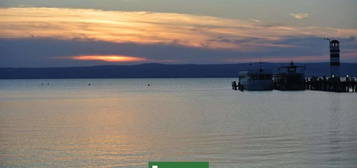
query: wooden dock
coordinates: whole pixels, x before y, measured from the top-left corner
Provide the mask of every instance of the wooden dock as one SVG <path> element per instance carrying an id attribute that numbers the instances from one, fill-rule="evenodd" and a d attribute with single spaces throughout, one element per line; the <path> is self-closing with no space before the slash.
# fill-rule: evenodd
<path id="1" fill-rule="evenodd" d="M 308 90 L 328 91 L 331 92 L 357 92 L 357 78 L 355 77 L 328 77 L 324 76 L 322 77 L 309 77 L 305 79 L 305 89 Z"/>
<path id="2" fill-rule="evenodd" d="M 357 77 L 347 77 L 349 76 L 343 77 L 331 77 L 324 76 L 320 77 L 309 77 L 305 78 L 305 90 L 325 91 L 332 92 L 342 92 L 346 93 L 349 92 L 353 92 L 357 93 Z M 232 84 L 232 89 L 235 90 L 239 90 L 243 91 L 243 89 L 241 89 L 241 85 L 235 81 L 233 81 Z M 274 86 L 274 88 L 276 89 L 278 87 Z M 278 82 L 274 82 L 274 85 L 277 83 Z"/>

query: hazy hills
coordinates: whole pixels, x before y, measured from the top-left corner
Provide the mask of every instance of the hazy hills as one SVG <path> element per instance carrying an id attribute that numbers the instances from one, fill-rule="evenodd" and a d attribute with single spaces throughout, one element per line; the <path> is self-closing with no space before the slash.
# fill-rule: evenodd
<path id="1" fill-rule="evenodd" d="M 188 64 L 158 64 L 152 63 L 150 64 L 128 65 L 120 65 L 80 67 L 31 68 L 0 68 L 0 79 L 44 79 L 49 78 L 53 79 L 68 78 L 193 78 L 216 77 L 237 77 L 240 70 L 244 70 L 255 69 L 259 67 L 259 64 L 246 63 L 238 64 L 210 64 L 206 65 Z M 317 75 L 315 76 L 328 75 L 330 71 L 329 63 L 300 63 L 297 65 L 305 65 L 306 69 L 305 72 L 307 76 Z M 343 75 L 357 76 L 357 63 L 343 63 L 340 68 L 340 74 Z M 263 63 L 262 67 L 266 69 L 270 69 L 275 72 L 279 66 L 284 66 L 288 63 Z"/>

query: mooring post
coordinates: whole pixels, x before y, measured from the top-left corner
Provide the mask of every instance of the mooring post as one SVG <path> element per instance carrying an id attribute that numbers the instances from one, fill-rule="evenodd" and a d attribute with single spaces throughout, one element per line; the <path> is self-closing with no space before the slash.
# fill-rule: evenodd
<path id="1" fill-rule="evenodd" d="M 233 90 L 237 90 L 237 85 L 236 81 L 233 81 L 232 84 L 232 88 Z"/>

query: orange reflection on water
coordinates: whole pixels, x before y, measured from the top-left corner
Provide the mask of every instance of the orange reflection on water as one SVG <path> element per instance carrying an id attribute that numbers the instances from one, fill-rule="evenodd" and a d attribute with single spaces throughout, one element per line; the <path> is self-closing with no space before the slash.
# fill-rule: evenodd
<path id="1" fill-rule="evenodd" d="M 128 56 L 118 55 L 90 55 L 86 56 L 75 56 L 70 58 L 77 60 L 97 61 L 114 62 L 136 62 L 145 61 L 148 59 L 137 57 Z"/>

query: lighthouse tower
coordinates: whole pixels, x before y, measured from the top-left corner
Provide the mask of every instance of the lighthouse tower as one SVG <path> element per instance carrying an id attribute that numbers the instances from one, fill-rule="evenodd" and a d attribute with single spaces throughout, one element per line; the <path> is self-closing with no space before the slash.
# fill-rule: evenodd
<path id="1" fill-rule="evenodd" d="M 340 57 L 340 50 L 339 41 L 337 40 L 330 40 L 330 70 L 331 76 L 339 76 Z"/>

